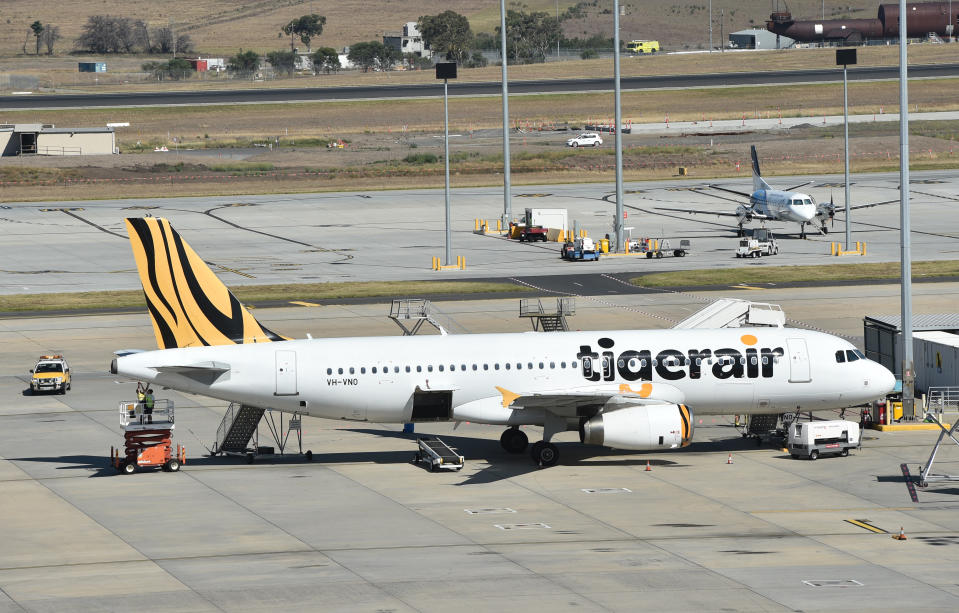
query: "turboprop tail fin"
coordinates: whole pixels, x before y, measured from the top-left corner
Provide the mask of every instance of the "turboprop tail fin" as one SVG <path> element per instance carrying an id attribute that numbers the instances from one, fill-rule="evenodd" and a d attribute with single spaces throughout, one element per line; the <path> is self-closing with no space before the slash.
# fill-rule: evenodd
<path id="1" fill-rule="evenodd" d="M 766 181 L 762 178 L 756 149 L 754 144 L 751 147 L 751 154 L 753 178 L 753 191 L 768 190 L 772 189 Z"/>
<path id="2" fill-rule="evenodd" d="M 126 218 L 128 233 L 159 349 L 211 345 L 220 345 L 271 342 L 285 339 L 261 325 L 217 277 L 210 268 L 180 236 L 165 218 Z"/>

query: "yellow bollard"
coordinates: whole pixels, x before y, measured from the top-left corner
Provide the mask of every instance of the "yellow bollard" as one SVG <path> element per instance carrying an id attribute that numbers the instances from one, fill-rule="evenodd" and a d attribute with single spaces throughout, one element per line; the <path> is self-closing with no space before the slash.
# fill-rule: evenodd
<path id="1" fill-rule="evenodd" d="M 497 223 L 496 224 L 497 228 L 497 232 L 501 232 L 502 230 L 502 221 L 501 219 L 497 219 Z"/>
<path id="2" fill-rule="evenodd" d="M 861 252 L 860 254 L 861 256 L 865 256 L 866 254 L 866 243 L 864 242 L 862 242 Z"/>
<path id="3" fill-rule="evenodd" d="M 478 218 L 474 218 L 474 231 L 479 231 L 480 229 L 480 221 Z"/>

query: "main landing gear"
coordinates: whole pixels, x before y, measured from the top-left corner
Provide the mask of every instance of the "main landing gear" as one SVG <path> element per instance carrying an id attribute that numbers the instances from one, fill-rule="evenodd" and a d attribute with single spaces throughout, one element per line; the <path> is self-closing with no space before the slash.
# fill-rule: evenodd
<path id="1" fill-rule="evenodd" d="M 800 224 L 801 229 L 800 234 L 800 238 L 803 239 L 807 239 L 805 230 L 806 224 L 805 222 L 804 222 Z"/>
<path id="2" fill-rule="evenodd" d="M 532 461 L 541 467 L 547 467 L 555 465 L 559 458 L 558 448 L 553 444 L 549 442 L 554 435 L 567 429 L 566 419 L 548 412 L 544 424 L 543 440 L 535 443 L 530 448 L 530 454 Z M 516 426 L 512 426 L 503 432 L 500 439 L 501 446 L 509 453 L 514 454 L 523 453 L 529 445 L 528 436 Z"/>

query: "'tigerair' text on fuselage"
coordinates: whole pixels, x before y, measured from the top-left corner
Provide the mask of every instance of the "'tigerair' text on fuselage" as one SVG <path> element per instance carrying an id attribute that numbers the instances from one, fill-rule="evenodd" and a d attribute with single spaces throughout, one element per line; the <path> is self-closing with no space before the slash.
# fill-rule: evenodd
<path id="1" fill-rule="evenodd" d="M 704 366 L 711 369 L 712 376 L 718 379 L 741 378 L 773 378 L 775 363 L 786 354 L 782 347 L 738 350 L 730 347 L 715 349 L 690 349 L 685 352 L 675 349 L 666 349 L 659 351 L 654 358 L 648 349 L 626 349 L 617 355 L 613 350 L 615 343 L 612 338 L 602 337 L 597 343 L 603 352 L 594 351 L 591 345 L 581 345 L 577 356 L 581 361 L 581 373 L 587 381 L 615 381 L 618 377 L 626 381 L 653 381 L 653 370 L 662 380 L 675 381 L 685 378 L 700 379 Z M 755 342 L 755 337 L 747 336 L 748 340 Z"/>

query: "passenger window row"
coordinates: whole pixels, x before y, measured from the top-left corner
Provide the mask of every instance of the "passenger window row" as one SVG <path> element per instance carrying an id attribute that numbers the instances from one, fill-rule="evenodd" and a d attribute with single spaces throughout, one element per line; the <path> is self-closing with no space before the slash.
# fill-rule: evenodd
<path id="1" fill-rule="evenodd" d="M 447 372 L 446 364 L 431 365 L 407 365 L 403 367 L 398 366 L 366 367 L 341 367 L 336 369 L 336 374 L 342 375 L 347 374 L 387 374 L 391 372 L 396 373 L 403 371 L 407 373 L 416 372 Z M 493 363 L 471 364 L 469 369 L 473 371 L 487 371 L 492 370 L 497 371 L 501 369 L 508 370 L 516 369 L 539 370 L 560 368 L 564 370 L 568 367 L 574 369 L 578 367 L 578 363 L 575 361 L 563 362 L 530 362 L 524 363 L 520 362 L 514 363 Z M 468 370 L 467 364 L 450 364 L 447 368 L 449 372 L 459 371 L 464 372 Z M 334 374 L 334 368 L 327 368 L 325 372 L 329 375 Z"/>

